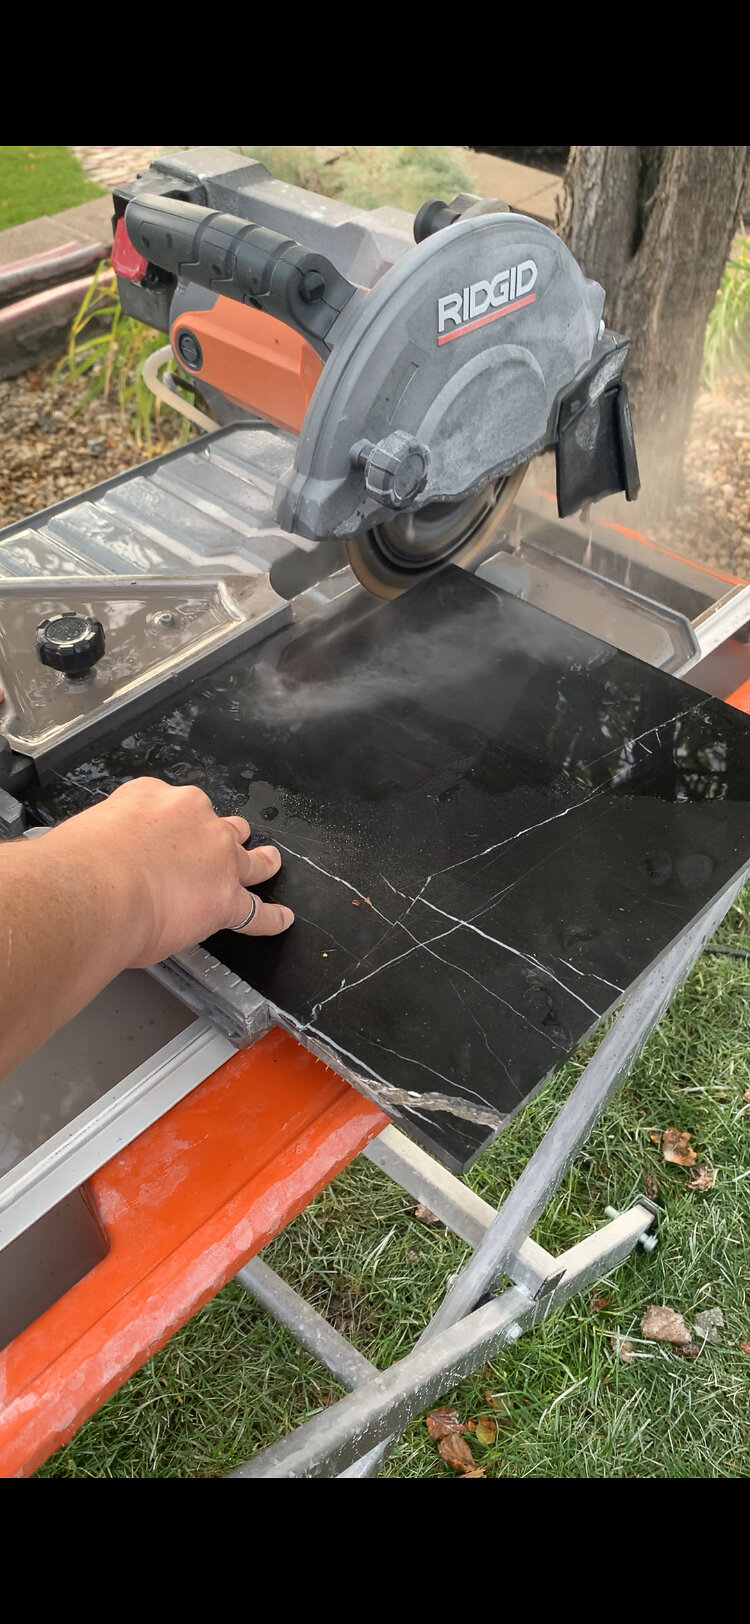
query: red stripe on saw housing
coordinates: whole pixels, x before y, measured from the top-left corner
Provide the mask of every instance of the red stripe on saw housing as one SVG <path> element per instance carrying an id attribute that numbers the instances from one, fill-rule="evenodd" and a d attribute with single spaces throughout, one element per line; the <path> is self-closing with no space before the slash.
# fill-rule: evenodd
<path id="1" fill-rule="evenodd" d="M 527 296 L 498 310 L 483 316 L 450 332 L 438 338 L 437 343 L 441 345 L 512 312 L 536 300 L 536 294 L 532 293 Z"/>

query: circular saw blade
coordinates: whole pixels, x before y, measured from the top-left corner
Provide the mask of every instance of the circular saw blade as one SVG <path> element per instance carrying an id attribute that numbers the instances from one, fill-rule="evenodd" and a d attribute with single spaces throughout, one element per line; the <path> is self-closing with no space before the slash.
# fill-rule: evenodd
<path id="1" fill-rule="evenodd" d="M 505 478 L 495 481 L 479 494 L 457 502 L 428 504 L 425 508 L 398 515 L 347 541 L 346 550 L 349 564 L 357 578 L 373 595 L 388 599 L 396 597 L 449 562 L 465 567 L 475 566 L 492 546 L 500 522 L 514 501 L 528 466 L 524 464 Z"/>

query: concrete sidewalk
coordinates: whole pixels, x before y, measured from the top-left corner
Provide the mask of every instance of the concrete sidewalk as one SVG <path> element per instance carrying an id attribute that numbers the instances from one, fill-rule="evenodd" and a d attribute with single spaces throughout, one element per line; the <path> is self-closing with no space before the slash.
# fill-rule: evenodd
<path id="1" fill-rule="evenodd" d="M 40 254 L 75 246 L 102 245 L 103 254 L 109 251 L 112 239 L 111 217 L 112 213 L 112 198 L 107 195 L 50 216 L 41 216 L 23 224 L 0 231 L 0 267 L 6 267 L 35 257 Z"/>
<path id="2" fill-rule="evenodd" d="M 467 151 L 463 156 L 464 166 L 473 180 L 473 189 L 483 197 L 496 197 L 508 203 L 515 212 L 528 215 L 554 228 L 557 197 L 562 188 L 562 180 L 553 174 L 485 153 Z"/>

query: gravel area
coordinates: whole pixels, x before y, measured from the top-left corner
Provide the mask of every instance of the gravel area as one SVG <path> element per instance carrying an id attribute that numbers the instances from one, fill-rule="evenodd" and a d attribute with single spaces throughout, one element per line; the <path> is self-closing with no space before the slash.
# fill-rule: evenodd
<path id="1" fill-rule="evenodd" d="M 0 527 L 15 522 L 143 461 L 144 453 L 138 448 L 129 421 L 122 417 L 116 401 L 95 400 L 78 413 L 72 410 L 83 393 L 83 384 L 64 382 L 52 391 L 52 366 L 0 384 Z M 714 391 L 702 390 L 696 403 L 686 458 L 685 499 L 671 523 L 651 532 L 652 539 L 687 556 L 750 578 L 750 376 L 721 380 Z M 161 437 L 154 451 L 168 450 L 178 442 L 182 420 L 167 408 L 162 412 Z M 638 528 L 637 504 L 629 516 L 629 523 Z"/>
<path id="2" fill-rule="evenodd" d="M 116 398 L 107 402 L 97 397 L 79 411 L 73 410 L 85 391 L 85 382 L 61 381 L 57 388 L 53 387 L 53 364 L 0 383 L 0 528 L 78 493 L 145 460 L 145 452 L 137 445 L 130 420 L 122 417 Z M 154 453 L 171 449 L 179 442 L 183 419 L 166 407 Z"/>

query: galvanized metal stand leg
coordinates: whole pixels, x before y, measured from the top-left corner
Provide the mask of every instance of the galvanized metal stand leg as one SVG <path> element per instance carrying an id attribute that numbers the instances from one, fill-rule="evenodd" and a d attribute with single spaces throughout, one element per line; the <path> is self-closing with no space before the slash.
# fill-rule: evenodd
<path id="1" fill-rule="evenodd" d="M 450 1387 L 464 1378 L 572 1296 L 622 1262 L 653 1221 L 652 1212 L 638 1205 L 557 1259 L 562 1277 L 554 1293 L 536 1302 L 521 1288 L 514 1287 L 447 1329 L 288 1436 L 227 1475 L 245 1478 L 309 1477 L 345 1475 L 344 1469 L 356 1458 L 364 1446 L 385 1442 Z"/>
<path id="2" fill-rule="evenodd" d="M 357 1390 L 229 1475 L 235 1476 L 373 1475 L 401 1428 L 435 1398 L 574 1293 L 625 1256 L 653 1223 L 653 1213 L 641 1204 L 555 1261 L 553 1276 L 512 1289 L 480 1309 L 475 1308 L 524 1249 L 529 1233 L 676 991 L 732 903 L 745 877 L 744 872 L 687 930 L 625 1002 L 618 1017 L 471 1257 L 412 1352 L 388 1371 L 364 1381 Z"/>

